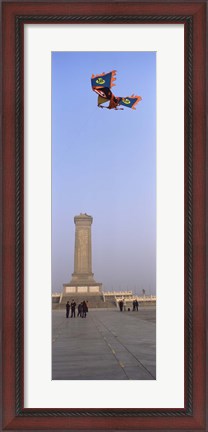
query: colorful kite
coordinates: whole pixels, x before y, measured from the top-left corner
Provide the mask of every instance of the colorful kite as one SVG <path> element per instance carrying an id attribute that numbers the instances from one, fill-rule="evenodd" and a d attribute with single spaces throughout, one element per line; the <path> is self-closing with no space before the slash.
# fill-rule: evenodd
<path id="1" fill-rule="evenodd" d="M 123 110 L 123 108 L 117 108 L 120 106 L 124 106 L 136 110 L 135 106 L 143 99 L 139 96 L 133 94 L 133 95 L 125 97 L 117 97 L 111 92 L 111 87 L 115 86 L 114 81 L 116 80 L 115 76 L 117 72 L 114 70 L 108 73 L 104 73 L 97 75 L 92 75 L 91 80 L 92 89 L 98 94 L 98 107 L 103 108 L 119 110 Z M 107 107 L 102 105 L 108 101 L 109 101 L 109 105 Z"/>

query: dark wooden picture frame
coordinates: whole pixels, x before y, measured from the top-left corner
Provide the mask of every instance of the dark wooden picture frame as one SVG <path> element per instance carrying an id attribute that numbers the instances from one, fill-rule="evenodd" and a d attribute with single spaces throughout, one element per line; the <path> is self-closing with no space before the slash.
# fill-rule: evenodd
<path id="1" fill-rule="evenodd" d="M 206 291 L 206 269 L 205 252 L 206 230 L 205 208 L 206 158 L 206 16 L 207 2 L 190 1 L 173 3 L 137 2 L 130 3 L 76 2 L 51 3 L 14 1 L 3 3 L 3 143 L 2 147 L 3 161 L 3 292 L 2 300 L 3 332 L 2 356 L 3 362 L 3 420 L 2 425 L 3 430 L 65 430 L 178 430 L 206 430 Z M 23 36 L 25 23 L 73 23 L 146 23 L 183 23 L 185 27 L 185 163 L 184 171 L 185 189 L 185 311 L 185 407 L 181 409 L 87 409 L 24 409 L 23 377 L 24 373 L 24 252 L 24 176 L 23 95 L 24 73 Z"/>

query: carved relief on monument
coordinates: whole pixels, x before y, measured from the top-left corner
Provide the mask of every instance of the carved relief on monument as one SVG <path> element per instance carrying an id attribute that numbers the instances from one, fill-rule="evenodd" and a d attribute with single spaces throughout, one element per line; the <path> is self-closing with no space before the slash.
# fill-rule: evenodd
<path id="1" fill-rule="evenodd" d="M 90 286 L 89 289 L 89 291 L 95 293 L 95 292 L 99 292 L 99 286 Z"/>
<path id="2" fill-rule="evenodd" d="M 85 293 L 88 292 L 88 287 L 86 286 L 81 286 L 83 287 L 79 286 L 77 289 L 77 292 L 81 293 Z"/>
<path id="3" fill-rule="evenodd" d="M 66 293 L 71 293 L 76 292 L 76 287 L 66 287 L 65 290 Z"/>

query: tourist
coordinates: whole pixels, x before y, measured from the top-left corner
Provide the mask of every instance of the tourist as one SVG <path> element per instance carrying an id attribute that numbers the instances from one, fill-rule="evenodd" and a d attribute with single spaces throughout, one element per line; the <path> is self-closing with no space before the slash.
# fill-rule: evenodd
<path id="1" fill-rule="evenodd" d="M 70 305 L 68 300 L 67 302 L 66 305 L 66 318 L 69 318 Z"/>
<path id="2" fill-rule="evenodd" d="M 81 318 L 82 308 L 82 304 L 81 302 L 78 306 L 78 310 L 77 317 L 80 316 Z"/>
<path id="3" fill-rule="evenodd" d="M 86 318 L 86 315 L 88 311 L 88 309 L 87 305 L 85 301 L 83 301 L 83 308 L 82 317 Z"/>
<path id="4" fill-rule="evenodd" d="M 75 310 L 76 304 L 73 298 L 71 305 L 71 317 L 75 317 Z"/>
<path id="5" fill-rule="evenodd" d="M 136 307 L 136 302 L 137 301 L 133 300 L 133 311 L 135 311 Z"/>
<path id="6" fill-rule="evenodd" d="M 123 304 L 124 304 L 122 300 L 120 300 L 119 302 L 119 306 L 121 313 L 123 310 Z"/>
<path id="7" fill-rule="evenodd" d="M 139 304 L 137 298 L 135 301 L 135 310 L 138 311 L 138 308 Z"/>

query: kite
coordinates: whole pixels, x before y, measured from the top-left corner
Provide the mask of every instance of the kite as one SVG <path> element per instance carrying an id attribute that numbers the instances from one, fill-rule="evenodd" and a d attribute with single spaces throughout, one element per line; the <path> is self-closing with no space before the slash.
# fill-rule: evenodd
<path id="1" fill-rule="evenodd" d="M 111 88 L 115 85 L 114 81 L 116 80 L 115 76 L 117 72 L 114 70 L 108 73 L 104 73 L 97 75 L 92 75 L 91 80 L 92 90 L 98 94 L 98 107 L 101 108 L 113 109 L 118 110 L 122 110 L 126 107 L 131 108 L 135 110 L 135 106 L 143 99 L 139 96 L 132 94 L 131 96 L 123 97 L 117 97 L 112 93 Z M 109 101 L 109 106 L 103 106 L 103 104 L 107 102 Z"/>

